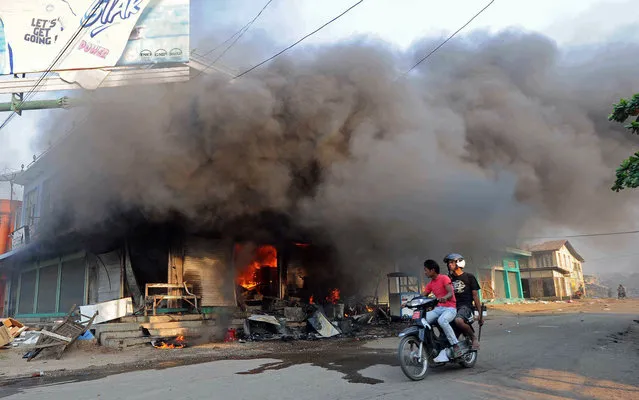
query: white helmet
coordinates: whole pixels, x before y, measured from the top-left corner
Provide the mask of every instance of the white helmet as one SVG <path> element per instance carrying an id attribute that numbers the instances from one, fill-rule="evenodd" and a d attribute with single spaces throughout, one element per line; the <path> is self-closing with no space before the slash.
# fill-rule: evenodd
<path id="1" fill-rule="evenodd" d="M 447 265 L 449 261 L 456 261 L 456 263 L 458 267 L 463 269 L 465 266 L 465 261 L 462 255 L 455 253 L 451 253 L 446 256 L 443 261 Z"/>

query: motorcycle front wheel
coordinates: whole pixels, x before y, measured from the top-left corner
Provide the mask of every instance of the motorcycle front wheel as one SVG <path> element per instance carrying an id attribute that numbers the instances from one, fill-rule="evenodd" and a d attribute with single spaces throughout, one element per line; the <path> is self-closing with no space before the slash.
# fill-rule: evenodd
<path id="1" fill-rule="evenodd" d="M 399 360 L 402 371 L 409 379 L 416 381 L 424 379 L 428 371 L 428 359 L 425 346 L 422 346 L 421 354 L 419 354 L 420 344 L 418 337 L 411 335 L 403 338 L 400 342 L 398 352 Z"/>

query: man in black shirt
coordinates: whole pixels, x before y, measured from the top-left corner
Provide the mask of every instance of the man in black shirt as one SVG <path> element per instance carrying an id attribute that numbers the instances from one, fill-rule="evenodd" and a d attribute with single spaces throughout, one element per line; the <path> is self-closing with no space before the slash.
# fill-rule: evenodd
<path id="1" fill-rule="evenodd" d="M 462 331 L 464 335 L 472 340 L 472 346 L 473 350 L 479 350 L 479 343 L 470 326 L 474 319 L 474 309 L 479 310 L 478 324 L 483 326 L 483 317 L 479 295 L 480 286 L 475 276 L 464 271 L 465 263 L 465 259 L 459 254 L 453 253 L 446 256 L 444 260 L 448 267 L 457 303 L 457 315 L 455 321 L 458 328 Z"/>

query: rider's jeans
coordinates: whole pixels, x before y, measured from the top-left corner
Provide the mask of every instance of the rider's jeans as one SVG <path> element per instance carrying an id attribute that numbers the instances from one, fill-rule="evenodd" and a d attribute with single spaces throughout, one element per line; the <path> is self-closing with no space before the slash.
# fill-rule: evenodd
<path id="1" fill-rule="evenodd" d="M 454 345 L 458 343 L 456 336 L 450 324 L 454 319 L 457 313 L 456 308 L 450 307 L 442 307 L 438 306 L 431 311 L 427 312 L 425 317 L 428 323 L 432 323 L 436 320 L 444 332 L 447 338 L 451 345 Z"/>

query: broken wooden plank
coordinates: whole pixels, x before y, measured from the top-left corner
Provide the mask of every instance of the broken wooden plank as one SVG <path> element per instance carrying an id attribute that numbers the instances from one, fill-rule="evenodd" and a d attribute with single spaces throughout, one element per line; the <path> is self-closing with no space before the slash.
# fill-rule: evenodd
<path id="1" fill-rule="evenodd" d="M 64 344 L 62 343 L 47 343 L 49 344 L 45 344 L 35 345 L 22 347 L 19 349 L 24 349 L 29 351 L 33 350 L 46 348 L 60 346 L 64 346 Z"/>
<path id="2" fill-rule="evenodd" d="M 45 330 L 41 330 L 40 333 L 51 337 L 68 343 L 72 341 L 72 338 L 64 336 Z"/>

